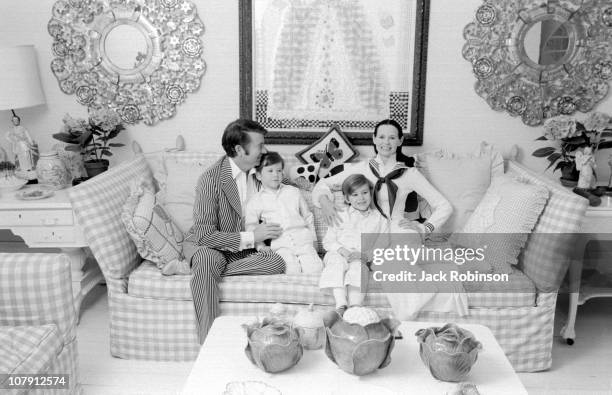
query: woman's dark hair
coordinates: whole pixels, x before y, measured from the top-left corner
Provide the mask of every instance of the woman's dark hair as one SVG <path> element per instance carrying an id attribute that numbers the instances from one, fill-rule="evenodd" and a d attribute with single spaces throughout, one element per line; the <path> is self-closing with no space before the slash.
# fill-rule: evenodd
<path id="1" fill-rule="evenodd" d="M 269 152 L 262 154 L 260 162 L 255 168 L 257 172 L 261 172 L 262 169 L 266 166 L 275 165 L 273 164 L 281 163 L 281 164 L 284 169 L 284 161 L 280 154 L 276 152 Z"/>
<path id="2" fill-rule="evenodd" d="M 372 183 L 362 174 L 354 174 L 347 177 L 342 184 L 342 192 L 345 197 L 347 197 L 351 194 L 358 188 L 364 185 L 368 185 L 368 186 L 372 194 L 373 187 Z"/>
<path id="3" fill-rule="evenodd" d="M 222 146 L 227 155 L 233 158 L 237 154 L 235 150 L 236 145 L 241 145 L 246 151 L 246 147 L 250 141 L 250 137 L 247 132 L 252 132 L 259 133 L 263 135 L 267 134 L 267 130 L 257 122 L 255 121 L 244 119 L 237 119 L 229 124 L 225 129 L 222 138 Z"/>
<path id="4" fill-rule="evenodd" d="M 391 125 L 397 130 L 398 134 L 398 138 L 403 138 L 403 129 L 397 121 L 390 119 L 384 119 L 375 125 L 373 135 L 377 137 L 378 128 L 383 125 Z M 404 164 L 409 167 L 414 167 L 414 158 L 407 156 L 402 153 L 402 147 L 401 145 L 397 147 L 396 156 L 396 160 Z M 375 145 L 373 150 L 378 154 L 376 147 Z"/>

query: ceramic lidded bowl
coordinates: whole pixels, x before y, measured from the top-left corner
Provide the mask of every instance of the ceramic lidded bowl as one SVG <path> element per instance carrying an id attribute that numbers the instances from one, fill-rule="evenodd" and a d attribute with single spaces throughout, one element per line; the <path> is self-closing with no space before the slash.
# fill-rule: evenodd
<path id="1" fill-rule="evenodd" d="M 322 314 L 318 311 L 314 311 L 313 303 L 306 309 L 298 312 L 293 319 L 293 323 L 299 334 L 300 338 L 300 342 L 305 349 L 312 350 L 322 348 L 325 343 L 325 328 Z"/>
<path id="2" fill-rule="evenodd" d="M 481 343 L 477 341 L 472 333 L 452 323 L 441 327 L 432 327 L 420 330 L 416 332 L 417 340 L 420 344 L 420 356 L 422 361 L 429 369 L 433 377 L 439 380 L 454 382 L 462 381 L 467 376 L 477 359 L 478 352 L 482 347 Z"/>
<path id="3" fill-rule="evenodd" d="M 303 348 L 299 341 L 299 334 L 291 325 L 281 321 L 275 320 L 271 320 L 264 318 L 263 322 L 259 322 L 249 325 L 241 325 L 247 332 L 248 343 L 245 349 L 245 353 L 252 363 L 267 373 L 276 373 L 289 369 L 299 362 L 303 354 Z"/>
<path id="4" fill-rule="evenodd" d="M 334 311 L 324 317 L 326 329 L 326 340 L 325 351 L 328 358 L 346 372 L 359 376 L 368 374 L 385 367 L 391 362 L 391 353 L 395 340 L 393 334 L 401 322 L 394 319 L 386 318 L 382 320 L 370 321 L 363 325 L 345 320 Z M 355 315 L 350 309 L 345 312 L 344 316 L 352 317 L 353 315 L 361 317 L 373 317 L 371 308 L 368 313 L 363 310 Z"/>

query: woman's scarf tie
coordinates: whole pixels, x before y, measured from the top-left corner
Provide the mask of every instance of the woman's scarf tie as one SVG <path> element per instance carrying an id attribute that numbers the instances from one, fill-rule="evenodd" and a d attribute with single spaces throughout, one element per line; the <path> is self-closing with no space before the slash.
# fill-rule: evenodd
<path id="1" fill-rule="evenodd" d="M 374 186 L 373 202 L 378 211 L 386 218 L 389 219 L 384 213 L 380 206 L 378 202 L 378 194 L 383 184 L 386 184 L 388 192 L 389 202 L 389 215 L 393 214 L 392 213 L 396 198 L 398 187 L 393 181 L 395 179 L 400 178 L 406 169 L 407 168 L 400 168 L 390 171 L 385 177 L 381 177 L 375 167 L 370 162 L 369 165 L 370 169 L 376 178 L 377 176 L 377 180 Z"/>

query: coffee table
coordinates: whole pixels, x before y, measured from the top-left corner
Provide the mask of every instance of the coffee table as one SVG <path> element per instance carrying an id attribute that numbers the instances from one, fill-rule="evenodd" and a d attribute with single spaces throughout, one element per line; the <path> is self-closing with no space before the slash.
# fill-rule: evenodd
<path id="1" fill-rule="evenodd" d="M 284 394 L 445 394 L 454 390 L 458 384 L 438 381 L 432 377 L 429 371 L 421 362 L 418 352 L 419 348 L 414 334 L 418 329 L 444 325 L 439 323 L 411 322 L 402 322 L 400 330 L 405 338 L 396 341 L 390 365 L 371 374 L 360 377 L 347 374 L 328 359 L 323 350 L 305 350 L 302 358 L 297 365 L 287 371 L 276 374 L 267 374 L 251 364 L 244 352 L 246 344 L 246 334 L 240 324 L 253 322 L 253 317 L 222 316 L 216 319 L 201 350 L 184 387 L 183 394 L 223 394 L 228 383 L 239 381 L 259 381 L 274 387 Z M 466 380 L 476 384 L 481 394 L 511 395 L 528 394 L 490 330 L 482 325 L 461 324 L 464 328 L 470 330 L 483 345 L 477 361 Z"/>

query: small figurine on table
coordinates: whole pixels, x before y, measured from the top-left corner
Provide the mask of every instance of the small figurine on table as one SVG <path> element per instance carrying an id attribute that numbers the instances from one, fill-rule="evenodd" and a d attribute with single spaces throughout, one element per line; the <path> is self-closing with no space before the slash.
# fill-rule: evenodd
<path id="1" fill-rule="evenodd" d="M 601 198 L 595 194 L 593 189 L 596 181 L 595 178 L 595 159 L 591 147 L 586 147 L 581 151 L 577 151 L 575 157 L 576 168 L 578 169 L 580 173 L 577 187 L 573 190 L 575 193 L 588 199 L 590 206 L 599 206 L 601 203 Z"/>
<path id="2" fill-rule="evenodd" d="M 18 116 L 13 118 L 14 127 L 7 132 L 7 139 L 11 144 L 11 150 L 15 158 L 15 163 L 17 167 L 17 175 L 22 178 L 29 180 L 34 180 L 37 178 L 35 169 L 39 154 L 37 144 L 31 137 L 27 129 L 20 125 Z"/>

